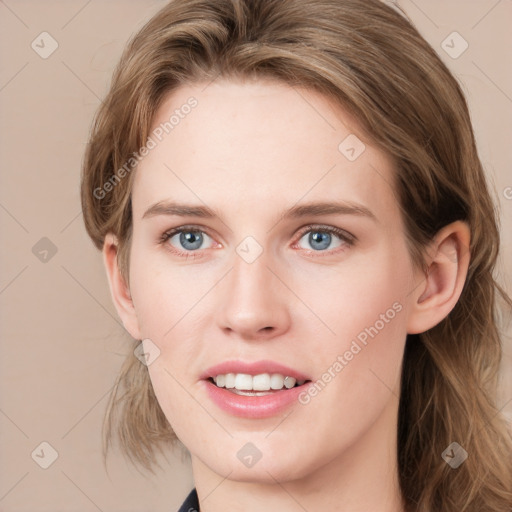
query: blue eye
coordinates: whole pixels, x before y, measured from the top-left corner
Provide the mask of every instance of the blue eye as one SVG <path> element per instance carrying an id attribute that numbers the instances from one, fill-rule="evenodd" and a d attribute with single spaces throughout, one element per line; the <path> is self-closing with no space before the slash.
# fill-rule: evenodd
<path id="1" fill-rule="evenodd" d="M 349 235 L 342 230 L 332 227 L 320 227 L 312 229 L 310 226 L 298 242 L 299 246 L 301 241 L 306 239 L 311 248 L 315 251 L 325 251 L 326 248 L 335 249 L 344 245 L 350 246 L 353 242 Z M 333 246 L 330 244 L 334 242 L 338 242 Z"/>
<path id="2" fill-rule="evenodd" d="M 207 234 L 200 230 L 194 229 L 178 228 L 180 229 L 173 230 L 164 234 L 163 241 L 168 241 L 173 247 L 179 251 L 183 251 L 183 250 L 192 252 L 201 248 L 206 239 L 211 239 Z M 178 247 L 172 243 L 174 238 L 177 238 Z"/>
<path id="3" fill-rule="evenodd" d="M 356 239 L 353 235 L 341 229 L 331 226 L 309 226 L 303 228 L 300 239 L 294 245 L 313 253 L 328 253 L 338 248 L 349 248 L 355 243 Z M 186 226 L 183 226 L 169 230 L 160 237 L 160 243 L 170 245 L 170 250 L 179 256 L 196 258 L 204 256 L 204 250 L 213 247 L 213 239 L 204 231 L 195 226 L 190 227 Z M 309 245 L 305 248 L 301 243 L 303 240 Z M 209 241 L 211 245 L 204 246 Z"/>

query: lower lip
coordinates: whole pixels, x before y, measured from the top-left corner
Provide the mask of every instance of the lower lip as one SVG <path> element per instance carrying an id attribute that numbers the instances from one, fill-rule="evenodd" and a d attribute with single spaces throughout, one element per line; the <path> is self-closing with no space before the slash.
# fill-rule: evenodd
<path id="1" fill-rule="evenodd" d="M 307 384 L 295 387 L 290 389 L 286 389 L 263 396 L 246 396 L 238 395 L 229 391 L 224 388 L 219 388 L 209 380 L 205 380 L 206 388 L 209 396 L 214 403 L 224 411 L 236 416 L 255 419 L 271 417 L 280 413 L 287 409 L 293 403 L 298 401 L 298 396 L 307 388 Z"/>

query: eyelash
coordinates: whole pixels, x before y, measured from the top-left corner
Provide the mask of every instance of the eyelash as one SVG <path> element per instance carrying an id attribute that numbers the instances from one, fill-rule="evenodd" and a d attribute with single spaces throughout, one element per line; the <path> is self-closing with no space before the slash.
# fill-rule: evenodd
<path id="1" fill-rule="evenodd" d="M 297 241 L 294 244 L 294 246 L 300 241 L 305 234 L 311 231 L 333 234 L 337 236 L 347 246 L 343 247 L 339 247 L 334 250 L 328 251 L 323 251 L 305 250 L 309 253 L 314 255 L 313 257 L 321 256 L 323 252 L 331 255 L 344 250 L 353 246 L 357 240 L 355 236 L 339 228 L 333 226 L 317 225 L 309 225 L 300 229 Z M 213 238 L 201 227 L 192 225 L 188 226 L 187 225 L 171 229 L 163 233 L 159 240 L 159 244 L 164 245 L 171 238 L 175 235 L 184 232 L 195 232 L 204 233 Z M 189 251 L 181 251 L 172 246 L 169 250 L 173 253 L 186 258 L 190 258 L 194 259 L 202 257 L 201 250 Z"/>

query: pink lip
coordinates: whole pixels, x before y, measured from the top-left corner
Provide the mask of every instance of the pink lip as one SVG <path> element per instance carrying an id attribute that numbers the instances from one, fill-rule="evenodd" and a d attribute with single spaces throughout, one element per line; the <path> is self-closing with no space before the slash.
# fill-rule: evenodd
<path id="1" fill-rule="evenodd" d="M 254 419 L 271 417 L 282 412 L 298 400 L 298 396 L 312 383 L 308 381 L 305 385 L 279 391 L 263 396 L 246 396 L 238 395 L 223 388 L 219 388 L 208 379 L 221 374 L 234 373 L 243 373 L 251 375 L 266 373 L 277 373 L 287 376 L 293 377 L 298 380 L 310 380 L 307 376 L 286 366 L 270 361 L 260 361 L 252 363 L 246 363 L 239 361 L 227 361 L 210 368 L 201 375 L 209 398 L 220 408 L 226 412 L 235 416 Z"/>
<path id="2" fill-rule="evenodd" d="M 202 379 L 207 379 L 218 375 L 230 373 L 242 373 L 252 375 L 256 375 L 266 373 L 277 373 L 281 374 L 285 377 L 287 376 L 295 378 L 297 380 L 310 380 L 310 377 L 284 365 L 268 360 L 259 361 L 250 363 L 239 361 L 227 361 L 216 365 L 206 370 L 200 377 Z"/>
<path id="3" fill-rule="evenodd" d="M 223 388 L 219 388 L 213 383 L 206 379 L 204 382 L 209 397 L 217 406 L 227 413 L 244 418 L 259 419 L 268 418 L 278 414 L 284 411 L 294 403 L 298 402 L 298 398 L 301 393 L 305 391 L 312 382 L 293 388 L 275 392 L 265 396 L 242 396 L 231 392 Z"/>

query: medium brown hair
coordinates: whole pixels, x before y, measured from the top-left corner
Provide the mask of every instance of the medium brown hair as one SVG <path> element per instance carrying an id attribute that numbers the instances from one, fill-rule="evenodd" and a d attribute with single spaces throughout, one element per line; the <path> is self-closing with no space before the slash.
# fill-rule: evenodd
<path id="1" fill-rule="evenodd" d="M 356 117 L 370 142 L 391 157 L 395 165 L 395 192 L 401 208 L 413 262 L 424 267 L 424 249 L 439 229 L 455 220 L 467 221 L 471 234 L 469 271 L 460 299 L 446 319 L 425 333 L 408 336 L 404 355 L 398 423 L 398 460 L 401 491 L 408 510 L 455 512 L 510 512 L 512 500 L 512 434 L 495 404 L 502 347 L 497 322 L 498 300 L 509 309 L 511 302 L 492 276 L 500 244 L 497 218 L 477 151 L 467 104 L 458 82 L 429 45 L 406 18 L 379 0 L 171 0 L 131 39 L 115 71 L 110 91 L 97 113 L 84 159 L 81 194 L 86 229 L 96 246 L 101 249 L 107 232 L 118 237 L 120 270 L 127 282 L 132 223 L 130 196 L 134 172 L 130 172 L 111 187 L 104 187 L 147 141 L 154 115 L 165 96 L 181 85 L 227 78 L 268 78 L 319 92 Z M 146 368 L 130 353 L 116 382 L 105 421 L 105 448 L 116 433 L 127 454 L 150 469 L 155 460 L 155 448 L 164 449 L 175 437 L 155 397 Z M 442 452 L 455 440 L 470 454 L 468 458 L 456 471 L 443 461 Z"/>

